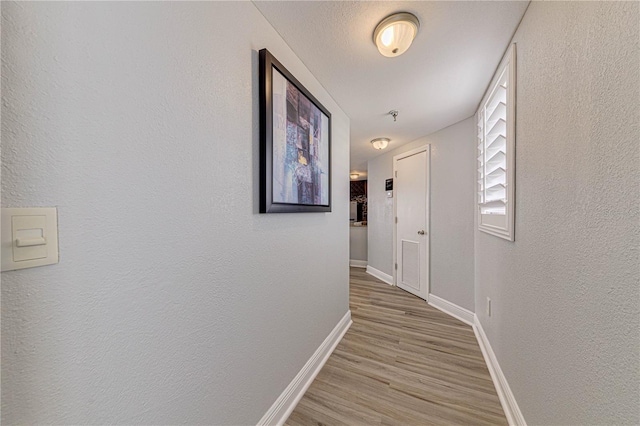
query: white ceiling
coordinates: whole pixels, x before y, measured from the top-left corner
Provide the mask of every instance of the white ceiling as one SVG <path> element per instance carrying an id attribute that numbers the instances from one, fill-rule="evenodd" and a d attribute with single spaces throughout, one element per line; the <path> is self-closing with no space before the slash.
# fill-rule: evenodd
<path id="1" fill-rule="evenodd" d="M 528 5 L 528 1 L 477 1 L 461 2 L 447 1 L 383 2 L 355 1 L 254 1 L 258 8 L 351 119 L 351 170 L 366 175 L 367 161 L 385 151 L 373 150 L 369 140 L 379 137 L 390 137 L 389 150 L 434 132 L 469 117 L 474 113 L 511 38 Z M 420 19 L 420 30 L 410 49 L 398 58 L 387 58 L 380 55 L 372 41 L 373 28 L 386 16 L 399 11 L 409 11 Z M 397 122 L 387 113 L 393 109 L 400 111 Z"/>

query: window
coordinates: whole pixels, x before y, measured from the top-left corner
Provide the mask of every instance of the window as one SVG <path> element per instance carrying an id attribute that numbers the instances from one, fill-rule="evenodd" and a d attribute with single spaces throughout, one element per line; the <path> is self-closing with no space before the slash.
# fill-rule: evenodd
<path id="1" fill-rule="evenodd" d="M 515 43 L 507 52 L 494 77 L 477 113 L 478 136 L 478 170 L 477 179 L 478 227 L 482 231 L 514 242 L 515 148 L 515 94 L 516 90 L 515 57 Z"/>

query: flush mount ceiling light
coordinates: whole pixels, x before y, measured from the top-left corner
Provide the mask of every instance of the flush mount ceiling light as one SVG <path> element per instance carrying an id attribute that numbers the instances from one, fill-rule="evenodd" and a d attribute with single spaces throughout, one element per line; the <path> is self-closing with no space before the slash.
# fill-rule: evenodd
<path id="1" fill-rule="evenodd" d="M 373 40 L 379 51 L 384 57 L 395 57 L 400 55 L 406 51 L 411 45 L 418 32 L 420 24 L 418 18 L 413 14 L 406 12 L 401 12 L 389 16 L 380 22 L 374 30 Z"/>
<path id="2" fill-rule="evenodd" d="M 359 176 L 359 174 L 357 173 L 351 173 L 350 176 L 351 179 L 354 180 L 358 178 Z"/>
<path id="3" fill-rule="evenodd" d="M 387 147 L 390 140 L 389 138 L 377 138 L 373 140 L 372 139 L 371 143 L 375 149 L 381 150 L 386 148 Z"/>

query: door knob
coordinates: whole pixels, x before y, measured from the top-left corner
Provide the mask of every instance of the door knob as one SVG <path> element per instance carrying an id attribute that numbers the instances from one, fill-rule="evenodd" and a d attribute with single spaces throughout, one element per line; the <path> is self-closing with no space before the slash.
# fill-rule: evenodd
<path id="1" fill-rule="evenodd" d="M 421 230 L 419 231 L 418 232 L 419 235 L 424 235 L 425 233 L 425 231 L 423 230 Z"/>

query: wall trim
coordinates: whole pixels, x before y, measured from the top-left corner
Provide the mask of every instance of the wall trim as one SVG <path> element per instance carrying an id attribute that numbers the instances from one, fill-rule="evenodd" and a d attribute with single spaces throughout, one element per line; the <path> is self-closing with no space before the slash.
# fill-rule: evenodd
<path id="1" fill-rule="evenodd" d="M 368 265 L 366 267 L 366 272 L 369 274 L 390 285 L 394 285 L 392 276 L 385 273 Z"/>
<path id="2" fill-rule="evenodd" d="M 473 327 L 474 323 L 474 313 L 442 298 L 430 293 L 428 297 L 428 304 L 434 307 L 447 314 L 452 316 L 469 325 Z"/>
<path id="3" fill-rule="evenodd" d="M 257 426 L 268 425 L 275 425 L 282 426 L 293 410 L 324 365 L 352 323 L 351 316 L 351 311 L 347 312 L 302 368 L 269 409 L 259 421 Z"/>
<path id="4" fill-rule="evenodd" d="M 516 426 L 527 426 L 522 413 L 509 386 L 506 378 L 491 347 L 488 339 L 477 316 L 478 315 L 474 315 L 474 320 L 473 329 L 487 365 L 503 409 L 505 413 L 509 425 Z"/>
<path id="5" fill-rule="evenodd" d="M 349 264 L 350 267 L 365 268 L 367 268 L 367 261 L 365 260 L 356 260 L 350 259 Z"/>

